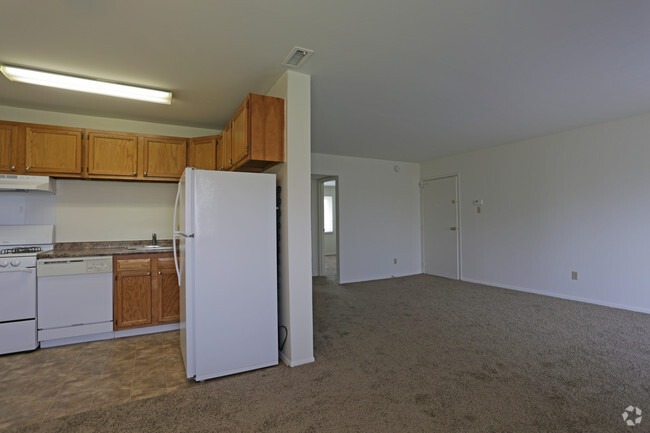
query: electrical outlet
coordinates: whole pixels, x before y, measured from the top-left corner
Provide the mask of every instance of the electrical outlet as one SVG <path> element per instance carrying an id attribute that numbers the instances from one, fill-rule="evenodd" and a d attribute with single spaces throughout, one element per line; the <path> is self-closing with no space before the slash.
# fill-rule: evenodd
<path id="1" fill-rule="evenodd" d="M 574 280 L 578 280 L 578 272 L 576 271 L 572 271 L 571 274 L 571 279 Z"/>
<path id="2" fill-rule="evenodd" d="M 397 258 L 394 258 L 394 264 L 397 264 Z"/>

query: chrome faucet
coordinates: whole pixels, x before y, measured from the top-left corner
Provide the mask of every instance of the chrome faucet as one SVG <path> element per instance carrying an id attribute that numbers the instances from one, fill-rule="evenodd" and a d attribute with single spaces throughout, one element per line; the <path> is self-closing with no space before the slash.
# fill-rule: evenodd
<path id="1" fill-rule="evenodd" d="M 153 233 L 152 236 L 152 245 L 156 246 L 157 244 L 157 237 L 156 233 Z"/>

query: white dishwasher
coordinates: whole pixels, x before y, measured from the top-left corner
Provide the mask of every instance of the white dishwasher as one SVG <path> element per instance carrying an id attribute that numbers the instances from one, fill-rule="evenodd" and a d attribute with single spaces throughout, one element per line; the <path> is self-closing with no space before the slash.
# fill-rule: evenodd
<path id="1" fill-rule="evenodd" d="M 113 332 L 113 298 L 112 256 L 41 259 L 37 260 L 37 313 L 38 339 L 45 348 L 54 340 L 67 339 L 104 333 Z"/>

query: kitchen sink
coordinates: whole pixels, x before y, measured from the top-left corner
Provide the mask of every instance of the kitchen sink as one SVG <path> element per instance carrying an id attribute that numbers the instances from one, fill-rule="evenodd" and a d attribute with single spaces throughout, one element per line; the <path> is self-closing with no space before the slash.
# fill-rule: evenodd
<path id="1" fill-rule="evenodd" d="M 172 251 L 173 247 L 171 246 L 150 245 L 146 245 L 144 246 L 140 246 L 128 247 L 125 249 L 132 251 Z"/>

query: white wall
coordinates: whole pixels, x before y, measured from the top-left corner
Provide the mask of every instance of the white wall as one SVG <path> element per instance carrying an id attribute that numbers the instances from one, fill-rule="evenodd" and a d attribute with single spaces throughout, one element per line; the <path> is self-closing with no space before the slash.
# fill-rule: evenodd
<path id="1" fill-rule="evenodd" d="M 57 195 L 52 198 L 38 197 L 32 193 L 28 193 L 28 203 L 47 203 L 47 213 L 52 215 L 50 224 L 55 224 L 55 242 L 111 240 L 127 240 L 150 239 L 153 232 L 157 233 L 160 239 L 171 239 L 171 223 L 176 187 L 175 183 L 159 183 L 68 180 L 57 179 Z M 217 130 L 88 116 L 0 106 L 0 120 L 13 121 L 126 132 L 191 137 L 218 134 Z M 0 194 L 0 208 L 15 208 L 15 199 L 10 199 L 8 195 Z M 33 219 L 35 212 L 28 212 L 27 217 Z M 6 212 L 0 215 L 0 223 L 7 224 L 2 217 Z M 41 212 L 45 212 L 45 206 L 40 204 Z"/>
<path id="2" fill-rule="evenodd" d="M 456 172 L 460 172 L 461 215 L 462 279 L 477 282 L 642 311 L 650 313 L 650 293 L 647 274 L 650 243 L 650 114 L 596 125 L 531 140 L 423 163 L 421 169 L 423 178 Z M 484 199 L 482 213 L 478 215 L 470 202 L 475 199 Z M 571 270 L 580 273 L 577 281 L 571 280 Z"/>
<path id="3" fill-rule="evenodd" d="M 311 147 L 310 86 L 310 76 L 292 71 L 287 71 L 266 94 L 270 96 L 285 98 L 285 151 L 286 163 L 280 164 L 270 171 L 276 173 L 278 183 L 282 188 L 280 252 L 278 259 L 280 267 L 279 290 L 279 316 L 280 324 L 288 327 L 288 337 L 281 354 L 282 359 L 291 367 L 314 361 L 313 350 L 312 289 L 310 267 L 311 236 L 310 217 L 310 151 Z"/>
<path id="4" fill-rule="evenodd" d="M 338 188 L 340 282 L 344 283 L 416 274 L 421 272 L 420 204 L 419 199 L 419 188 L 420 168 L 418 164 L 319 154 L 312 154 L 312 173 L 322 175 L 338 175 Z M 393 263 L 394 257 L 398 259 L 397 265 Z M 399 168 L 399 173 L 394 170 L 396 164 Z"/>

